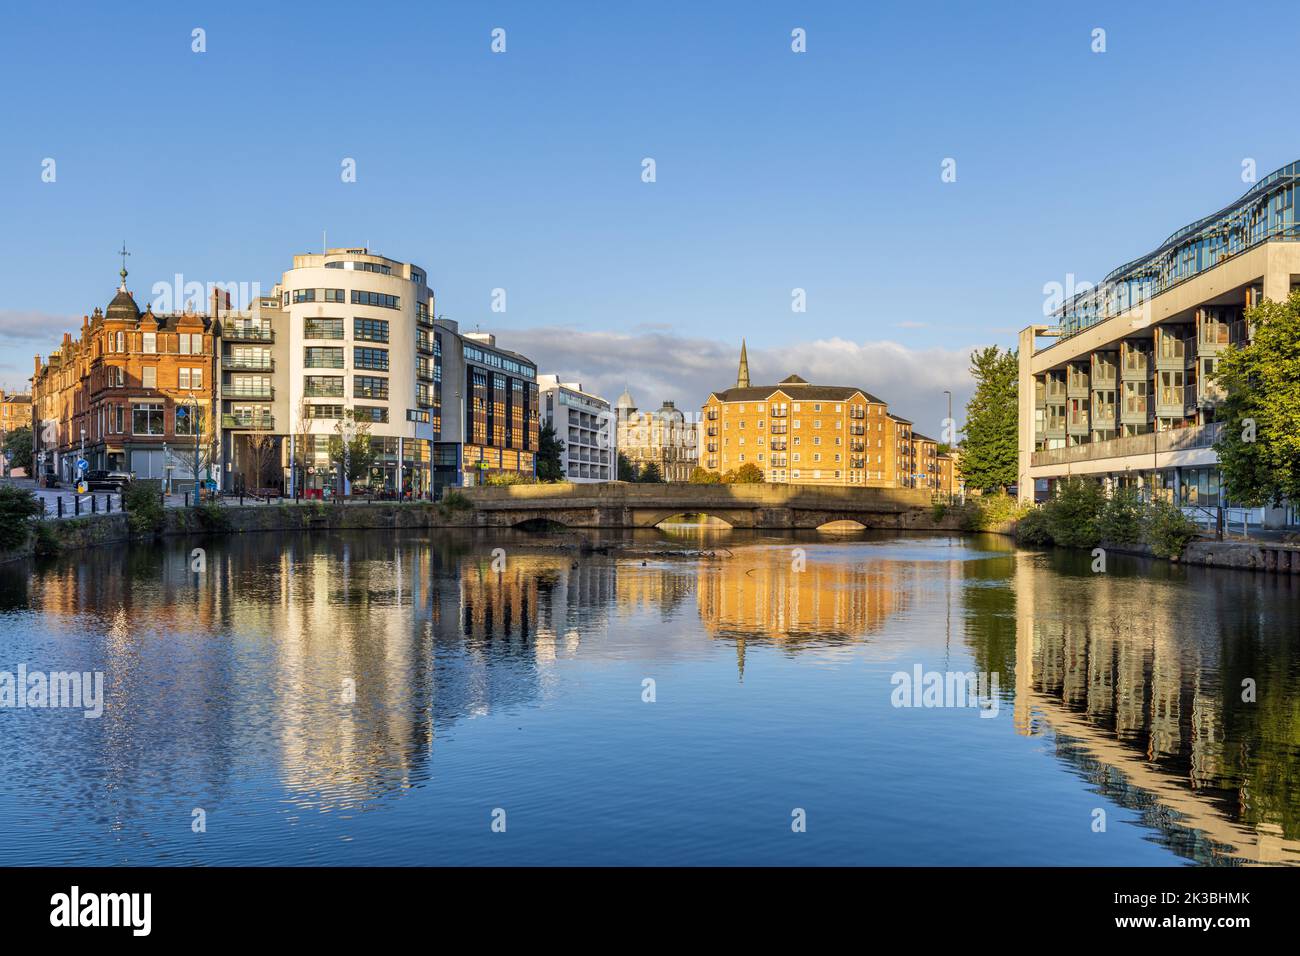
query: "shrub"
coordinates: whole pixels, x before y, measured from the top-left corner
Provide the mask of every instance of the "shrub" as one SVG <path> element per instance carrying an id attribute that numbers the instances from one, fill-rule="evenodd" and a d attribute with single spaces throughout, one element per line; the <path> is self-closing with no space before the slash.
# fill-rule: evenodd
<path id="1" fill-rule="evenodd" d="M 1099 516 L 1098 526 L 1101 540 L 1115 544 L 1131 544 L 1142 539 L 1145 514 L 1147 510 L 1134 488 L 1116 488 L 1104 503 Z"/>
<path id="2" fill-rule="evenodd" d="M 1035 507 L 1027 511 L 1017 522 L 1015 530 L 1015 536 L 1018 543 L 1034 546 L 1039 546 L 1051 544 L 1053 540 L 1048 526 L 1048 516 L 1044 508 Z"/>
<path id="3" fill-rule="evenodd" d="M 1165 500 L 1156 500 L 1148 505 L 1145 524 L 1145 539 L 1155 555 L 1164 558 L 1179 558 L 1187 544 L 1197 536 L 1199 530 L 1194 522 L 1190 520 L 1180 508 Z"/>
<path id="4" fill-rule="evenodd" d="M 489 486 L 508 486 L 537 483 L 533 477 L 520 472 L 508 471 L 493 471 L 486 476 L 484 483 Z"/>
<path id="5" fill-rule="evenodd" d="M 208 501 L 193 509 L 200 525 L 205 530 L 211 532 L 219 532 L 228 531 L 231 526 L 231 521 L 223 506 L 216 501 Z"/>
<path id="6" fill-rule="evenodd" d="M 472 510 L 473 505 L 469 498 L 459 491 L 451 490 L 444 494 L 438 505 L 439 512 L 445 518 L 451 518 L 455 513 Z"/>
<path id="7" fill-rule="evenodd" d="M 27 542 L 32 520 L 43 514 L 43 504 L 34 493 L 11 485 L 0 485 L 0 550 L 10 550 L 24 546 Z"/>
<path id="8" fill-rule="evenodd" d="M 942 501 L 935 501 L 932 505 L 932 520 L 937 523 L 943 520 L 947 513 L 948 507 L 946 503 Z"/>
<path id="9" fill-rule="evenodd" d="M 58 554 L 62 549 L 62 544 L 51 522 L 39 521 L 35 523 L 34 550 L 37 555 L 51 555 Z"/>
<path id="10" fill-rule="evenodd" d="M 1071 547 L 1095 547 L 1101 539 L 1100 516 L 1107 499 L 1099 482 L 1084 478 L 1072 477 L 1058 483 L 1055 496 L 1045 505 L 1047 526 L 1052 539 L 1056 544 Z"/>
<path id="11" fill-rule="evenodd" d="M 164 517 L 164 507 L 160 498 L 160 492 L 156 482 L 138 481 L 130 484 L 123 493 L 123 504 L 127 512 L 130 529 L 136 535 L 154 535 L 161 529 Z"/>
<path id="12" fill-rule="evenodd" d="M 971 497 L 961 508 L 961 527 L 963 531 L 974 532 L 983 531 L 995 526 L 1016 520 L 1027 510 L 1014 498 L 999 493 L 981 496 Z"/>
<path id="13" fill-rule="evenodd" d="M 692 484 L 720 484 L 722 479 L 720 474 L 709 470 L 701 466 L 697 466 L 693 468 L 688 480 Z"/>

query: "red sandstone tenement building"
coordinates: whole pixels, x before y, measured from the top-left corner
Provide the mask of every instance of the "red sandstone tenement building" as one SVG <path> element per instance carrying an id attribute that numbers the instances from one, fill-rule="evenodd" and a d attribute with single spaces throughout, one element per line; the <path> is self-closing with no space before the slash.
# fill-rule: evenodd
<path id="1" fill-rule="evenodd" d="M 77 459 L 83 454 L 90 469 L 127 470 L 142 478 L 170 477 L 182 485 L 193 482 L 196 439 L 199 447 L 199 477 L 205 477 L 215 440 L 212 400 L 215 373 L 212 320 L 198 313 L 156 315 L 149 309 L 142 313 L 125 284 L 127 271 L 121 270 L 122 283 L 106 309 L 84 317 L 79 337 L 65 333 L 61 346 L 44 361 L 37 355 L 33 380 L 34 455 L 44 454 L 44 469 L 66 482 L 74 479 Z"/>

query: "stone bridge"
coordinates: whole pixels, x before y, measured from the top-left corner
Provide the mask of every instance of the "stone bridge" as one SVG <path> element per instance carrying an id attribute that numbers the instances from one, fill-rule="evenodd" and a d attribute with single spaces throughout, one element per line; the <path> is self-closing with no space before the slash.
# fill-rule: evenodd
<path id="1" fill-rule="evenodd" d="M 474 505 L 474 524 L 485 527 L 510 527 L 540 520 L 555 522 L 574 528 L 650 528 L 681 514 L 703 514 L 718 518 L 735 528 L 774 529 L 814 529 L 836 521 L 852 521 L 868 528 L 936 528 L 931 518 L 931 494 L 928 490 L 873 487 L 831 487 L 790 484 L 701 485 L 680 483 L 649 484 L 611 483 L 560 483 L 460 489 Z"/>

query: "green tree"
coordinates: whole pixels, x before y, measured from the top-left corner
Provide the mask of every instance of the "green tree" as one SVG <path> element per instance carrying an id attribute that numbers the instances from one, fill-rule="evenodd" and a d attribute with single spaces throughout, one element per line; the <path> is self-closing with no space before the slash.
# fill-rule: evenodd
<path id="1" fill-rule="evenodd" d="M 731 477 L 731 483 L 747 484 L 752 483 L 762 483 L 765 479 L 764 472 L 756 465 L 752 463 L 747 463 L 742 465 L 733 472 L 728 473 Z"/>
<path id="2" fill-rule="evenodd" d="M 536 461 L 537 477 L 539 481 L 554 482 L 562 480 L 564 476 L 562 458 L 565 448 L 565 442 L 558 437 L 551 421 L 546 421 L 541 425 Z"/>
<path id="3" fill-rule="evenodd" d="M 1090 478 L 1072 476 L 1058 481 L 1053 499 L 1045 506 L 1047 531 L 1054 542 L 1061 546 L 1091 548 L 1097 545 L 1102 537 L 1101 515 L 1107 501 L 1103 488 L 1099 482 Z"/>
<path id="4" fill-rule="evenodd" d="M 335 433 L 329 438 L 329 453 L 331 460 L 338 463 L 340 473 L 344 473 L 350 485 L 355 485 L 363 479 L 368 479 L 370 471 L 378 457 L 371 440 L 369 423 L 357 420 L 353 409 L 345 409 L 344 416 L 335 426 Z"/>
<path id="5" fill-rule="evenodd" d="M 986 491 L 995 490 L 1004 491 L 1018 480 L 1018 358 L 1013 350 L 1002 351 L 995 345 L 972 353 L 970 372 L 976 383 L 976 389 L 966 408 L 966 420 L 959 469 L 968 487 Z"/>
<path id="6" fill-rule="evenodd" d="M 644 483 L 663 483 L 665 480 L 659 466 L 656 462 L 646 462 L 637 477 L 637 481 Z"/>
<path id="7" fill-rule="evenodd" d="M 626 482 L 634 482 L 638 480 L 637 469 L 626 456 L 623 452 L 617 452 L 617 460 L 618 480 Z"/>
<path id="8" fill-rule="evenodd" d="M 1217 417 L 1224 423 L 1216 447 L 1228 496 L 1233 502 L 1253 507 L 1279 503 L 1284 498 L 1300 502 L 1300 292 L 1293 292 L 1285 303 L 1265 300 L 1245 313 L 1254 330 L 1249 345 L 1229 348 L 1220 358 L 1214 379 L 1226 392 Z"/>
<path id="9" fill-rule="evenodd" d="M 4 453 L 9 459 L 10 469 L 23 469 L 28 475 L 32 475 L 33 452 L 32 430 L 28 425 L 8 431 L 5 435 Z"/>
<path id="10" fill-rule="evenodd" d="M 692 471 L 688 479 L 690 484 L 718 484 L 721 480 L 721 476 L 716 472 L 697 465 Z"/>
<path id="11" fill-rule="evenodd" d="M 43 514 L 43 505 L 33 492 L 7 484 L 0 486 L 0 550 L 9 550 L 14 549 L 26 543 L 32 521 Z"/>

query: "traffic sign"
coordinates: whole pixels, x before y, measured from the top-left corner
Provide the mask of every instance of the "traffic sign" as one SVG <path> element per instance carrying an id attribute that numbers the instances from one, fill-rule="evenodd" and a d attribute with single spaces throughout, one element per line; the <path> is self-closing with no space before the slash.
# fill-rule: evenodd
<path id="1" fill-rule="evenodd" d="M 88 469 L 88 462 L 82 458 L 77 458 L 76 465 L 78 469 L 83 471 Z"/>

